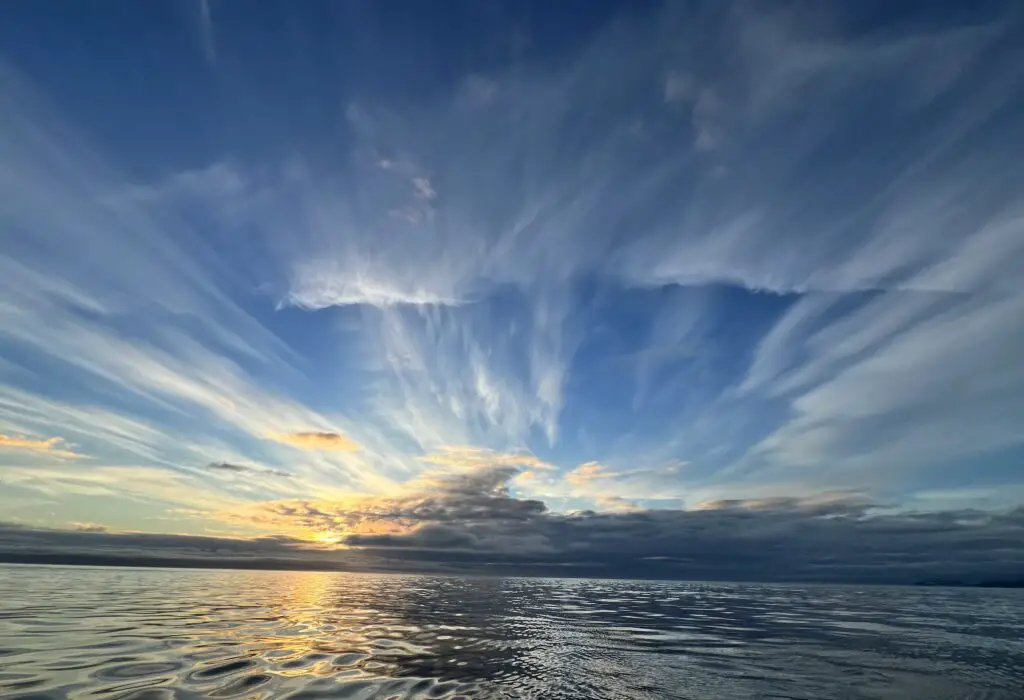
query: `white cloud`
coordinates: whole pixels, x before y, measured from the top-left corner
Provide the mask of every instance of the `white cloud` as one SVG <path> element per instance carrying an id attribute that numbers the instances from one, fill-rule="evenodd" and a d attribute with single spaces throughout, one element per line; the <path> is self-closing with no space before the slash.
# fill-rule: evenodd
<path id="1" fill-rule="evenodd" d="M 78 459 L 84 456 L 67 448 L 64 444 L 64 439 L 59 437 L 49 437 L 45 438 L 21 435 L 8 435 L 0 434 L 0 450 L 10 450 L 60 459 Z"/>
<path id="2" fill-rule="evenodd" d="M 59 467 L 25 467 L 9 466 L 4 468 L 5 482 L 16 487 L 33 490 L 52 497 L 82 496 L 91 497 L 119 497 L 159 504 L 213 509 L 240 504 L 243 500 L 222 491 L 214 491 L 208 483 L 202 483 L 186 473 L 159 468 L 136 466 L 94 466 L 86 469 Z"/>
<path id="3" fill-rule="evenodd" d="M 383 311 L 369 322 L 379 322 L 379 335 L 370 339 L 369 354 L 377 359 L 374 403 L 380 416 L 425 451 L 447 444 L 481 444 L 501 449 L 520 448 L 530 443 L 531 430 L 539 429 L 549 442 L 555 440 L 564 378 L 565 350 L 560 338 L 560 321 L 544 317 L 540 311 L 530 310 L 528 318 L 504 318 L 488 304 L 481 303 L 463 307 L 440 307 L 417 311 L 395 309 Z"/>
<path id="4" fill-rule="evenodd" d="M 0 233 L 0 338 L 17 372 L 5 371 L 0 400 L 4 428 L 28 434 L 74 436 L 75 441 L 118 461 L 140 460 L 169 468 L 186 457 L 201 465 L 216 457 L 201 457 L 207 446 L 227 438 L 250 448 L 267 434 L 287 430 L 354 433 L 349 419 L 312 410 L 282 388 L 309 381 L 297 368 L 297 354 L 236 303 L 239 267 L 224 256 L 238 253 L 237 240 L 226 250 L 196 230 L 185 214 L 206 195 L 227 206 L 258 204 L 261 190 L 234 169 L 224 165 L 174 177 L 158 186 L 142 187 L 129 184 L 60 121 L 49 106 L 5 66 L 0 66 L 0 108 L 6 127 L 0 135 L 0 184 L 4 224 Z M 366 448 L 359 457 L 337 453 L 303 459 L 297 470 L 306 484 L 374 483 L 414 462 L 400 455 L 374 426 L 364 426 L 355 439 Z M 254 211 L 243 206 L 224 221 L 247 221 Z M 262 451 L 283 460 L 291 449 L 262 446 Z"/>
<path id="5" fill-rule="evenodd" d="M 1014 417 L 1024 411 L 1024 376 L 1017 356 L 1024 334 L 1024 295 L 1013 280 L 1024 263 L 1024 221 L 1010 209 L 964 235 L 963 241 L 948 257 L 911 279 L 925 287 L 939 278 L 971 291 L 956 295 L 897 291 L 881 294 L 849 312 L 829 318 L 820 315 L 834 300 L 801 302 L 777 325 L 759 351 L 746 385 L 791 398 L 794 416 L 759 446 L 756 452 L 778 466 L 819 468 L 828 464 L 829 473 L 845 472 L 847 479 L 878 480 L 883 473 L 896 480 L 915 468 L 1024 443 L 1024 434 Z M 929 222 L 923 219 L 916 230 L 928 231 Z M 958 203 L 964 206 L 974 204 L 969 198 Z"/>
<path id="6" fill-rule="evenodd" d="M 399 305 L 420 306 L 442 305 L 447 306 L 458 305 L 463 302 L 456 296 L 456 289 L 447 290 L 447 295 L 439 294 L 439 289 L 424 288 L 415 277 L 404 281 L 366 277 L 358 273 L 352 275 L 339 273 L 339 265 L 331 262 L 314 262 L 296 268 L 296 281 L 283 300 L 283 304 L 314 310 L 338 306 L 368 305 L 382 308 Z"/>
<path id="7" fill-rule="evenodd" d="M 216 62 L 217 58 L 214 30 L 211 13 L 210 0 L 198 0 L 198 8 L 199 18 L 198 18 L 200 41 L 203 53 L 207 61 L 212 64 Z"/>
<path id="8" fill-rule="evenodd" d="M 299 208 L 279 219 L 304 222 L 284 302 L 313 310 L 333 306 L 372 306 L 367 344 L 378 357 L 377 413 L 424 449 L 454 441 L 519 446 L 538 428 L 554 442 L 576 345 L 574 283 L 597 277 L 637 286 L 730 284 L 782 294 L 806 294 L 763 341 L 738 395 L 757 392 L 794 399 L 793 411 L 833 421 L 855 409 L 819 387 L 958 300 L 1005 276 L 1015 265 L 1013 224 L 979 222 L 992 198 L 1005 197 L 1012 157 L 966 146 L 1002 108 L 1020 81 L 1005 67 L 977 76 L 984 54 L 1001 38 L 999 26 L 855 39 L 813 32 L 794 17 L 745 7 L 729 14 L 720 29 L 731 53 L 727 68 L 714 68 L 674 51 L 690 32 L 707 32 L 699 22 L 653 38 L 643 23 L 600 35 L 562 72 L 521 70 L 463 84 L 446 100 L 401 113 L 364 103 L 348 111 L 355 149 L 347 190 L 324 178 L 309 176 Z M 486 305 L 509 288 L 508 296 L 530 312 L 512 321 Z M 823 435 L 815 418 L 809 418 L 788 450 Z M 849 117 L 861 109 L 879 124 L 870 131 Z M 995 296 L 961 309 L 967 318 L 984 311 Z M 838 442 L 821 437 L 820 454 L 842 452 Z M 925 115 L 932 116 L 905 139 L 897 132 Z M 641 385 L 653 376 L 649 362 L 637 369 Z M 645 139 L 628 138 L 642 118 Z M 953 106 L 934 111 L 935 101 L 945 96 Z M 850 298 L 897 290 L 908 294 Z M 926 334 L 938 344 L 945 329 Z"/>

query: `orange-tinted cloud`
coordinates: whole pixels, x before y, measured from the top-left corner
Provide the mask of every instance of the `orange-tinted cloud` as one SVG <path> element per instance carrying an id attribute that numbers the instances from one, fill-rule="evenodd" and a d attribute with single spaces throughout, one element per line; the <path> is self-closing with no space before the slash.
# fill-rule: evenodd
<path id="1" fill-rule="evenodd" d="M 0 448 L 9 448 L 41 453 L 60 458 L 71 459 L 83 458 L 85 456 L 63 448 L 64 439 L 57 437 L 40 440 L 14 437 L 0 434 Z"/>
<path id="2" fill-rule="evenodd" d="M 297 447 L 301 449 L 321 451 L 336 451 L 351 452 L 360 450 L 359 445 L 348 437 L 336 432 L 312 431 L 301 431 L 285 433 L 270 433 L 267 437 L 272 440 Z"/>
<path id="3" fill-rule="evenodd" d="M 71 529 L 79 532 L 98 533 L 103 533 L 108 532 L 108 528 L 105 526 L 100 524 L 89 522 L 73 522 L 71 525 Z"/>
<path id="4" fill-rule="evenodd" d="M 416 523 L 403 517 L 403 506 L 407 501 L 401 497 L 363 495 L 355 494 L 331 500 L 286 500 L 249 503 L 202 515 L 231 525 L 252 528 L 277 535 L 284 535 L 305 541 L 326 544 L 336 543 L 352 533 L 397 534 L 408 532 Z"/>
<path id="5" fill-rule="evenodd" d="M 470 520 L 523 521 L 547 510 L 541 501 L 516 498 L 510 493 L 509 484 L 517 475 L 537 476 L 537 470 L 548 470 L 553 468 L 531 454 L 503 453 L 474 447 L 447 447 L 420 459 L 433 465 L 420 474 L 381 493 L 338 493 L 328 498 L 280 500 L 234 506 L 205 514 L 215 520 L 322 544 L 339 543 L 351 535 L 404 535 L 425 524 L 459 522 Z"/>
<path id="6" fill-rule="evenodd" d="M 596 480 L 610 478 L 618 475 L 613 472 L 609 472 L 604 466 L 597 462 L 587 462 L 566 473 L 564 478 L 569 483 L 575 486 L 583 486 L 591 483 Z"/>
<path id="7" fill-rule="evenodd" d="M 615 495 L 604 494 L 600 495 L 595 498 L 595 503 L 600 510 L 618 512 L 634 512 L 643 510 L 643 508 L 631 500 Z"/>
<path id="8" fill-rule="evenodd" d="M 506 466 L 545 470 L 553 469 L 553 466 L 528 453 L 518 453 L 498 452 L 487 449 L 467 446 L 444 446 L 437 452 L 421 458 L 422 461 L 441 466 L 468 469 Z"/>

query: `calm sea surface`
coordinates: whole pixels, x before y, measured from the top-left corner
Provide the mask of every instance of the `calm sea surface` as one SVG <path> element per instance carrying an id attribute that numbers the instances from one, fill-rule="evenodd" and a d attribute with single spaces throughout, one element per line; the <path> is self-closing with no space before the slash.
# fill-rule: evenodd
<path id="1" fill-rule="evenodd" d="M 675 698 L 928 698 L 1024 698 L 1024 591 L 763 585 L 293 573 L 0 566 L 0 697 L 7 698 Z"/>

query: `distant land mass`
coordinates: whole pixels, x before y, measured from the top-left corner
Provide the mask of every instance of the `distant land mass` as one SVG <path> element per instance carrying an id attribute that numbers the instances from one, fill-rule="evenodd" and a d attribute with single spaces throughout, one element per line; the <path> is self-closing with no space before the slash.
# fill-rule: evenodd
<path id="1" fill-rule="evenodd" d="M 265 570 L 342 572 L 351 570 L 338 566 L 334 566 L 318 561 L 267 559 L 225 559 L 221 560 L 207 559 L 199 559 L 153 556 L 143 557 L 131 555 L 99 554 L 8 552 L 0 552 L 0 563 L 66 566 L 132 567 L 155 568 L 185 568 L 259 570 Z"/>
<path id="2" fill-rule="evenodd" d="M 352 563 L 280 558 L 230 558 L 220 559 L 110 553 L 0 551 L 0 564 L 105 567 L 192 569 L 211 569 L 396 574 L 511 576 L 519 577 L 629 579 L 687 581 L 719 581 L 728 580 L 739 583 L 763 583 L 879 585 L 930 587 L 1024 588 L 1024 578 L 967 580 L 939 578 L 916 581 L 848 580 L 841 581 L 779 576 L 771 578 L 715 579 L 698 576 L 684 577 L 650 569 L 623 571 L 576 571 L 554 566 L 521 567 L 514 563 L 495 564 L 473 568 L 428 568 L 413 570 L 367 561 Z"/>
<path id="3" fill-rule="evenodd" d="M 927 580 L 919 582 L 914 585 L 919 586 L 952 587 L 972 587 L 995 588 L 1024 588 L 1024 578 L 1020 579 L 996 580 L 986 580 L 975 582 L 967 582 L 959 580 L 939 579 Z"/>

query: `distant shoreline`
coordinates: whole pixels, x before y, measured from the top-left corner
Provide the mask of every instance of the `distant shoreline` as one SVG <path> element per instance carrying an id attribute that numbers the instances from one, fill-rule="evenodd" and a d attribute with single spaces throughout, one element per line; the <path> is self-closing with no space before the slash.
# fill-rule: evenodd
<path id="1" fill-rule="evenodd" d="M 250 570 L 355 573 L 387 573 L 383 571 L 336 567 L 318 562 L 270 560 L 229 560 L 207 561 L 195 559 L 182 559 L 162 557 L 151 557 L 143 558 L 108 555 L 45 554 L 0 552 L 0 564 L 7 564 L 141 568 L 194 569 L 225 570 Z"/>
<path id="2" fill-rule="evenodd" d="M 924 581 L 913 584 L 914 586 L 923 587 L 990 588 L 1007 588 L 1011 589 L 1024 588 L 1024 579 L 1011 579 L 1009 580 L 985 580 L 978 582 L 972 583 L 954 580 L 944 580 Z"/>
<path id="3" fill-rule="evenodd" d="M 591 576 L 567 571 L 537 572 L 484 570 L 464 571 L 455 570 L 435 571 L 429 570 L 421 571 L 333 566 L 321 562 L 269 560 L 223 560 L 214 562 L 200 560 L 157 557 L 139 558 L 108 555 L 44 554 L 0 552 L 0 565 L 8 564 L 33 566 L 75 566 L 105 568 L 125 568 L 288 572 L 368 574 L 373 575 L 405 575 L 540 578 L 565 578 L 595 580 L 674 581 L 712 584 L 719 583 L 783 585 L 872 586 L 1024 589 L 1024 579 L 986 580 L 974 583 L 939 579 L 907 583 L 854 581 L 847 582 L 798 580 L 709 580 L 686 578 L 609 576 Z"/>

